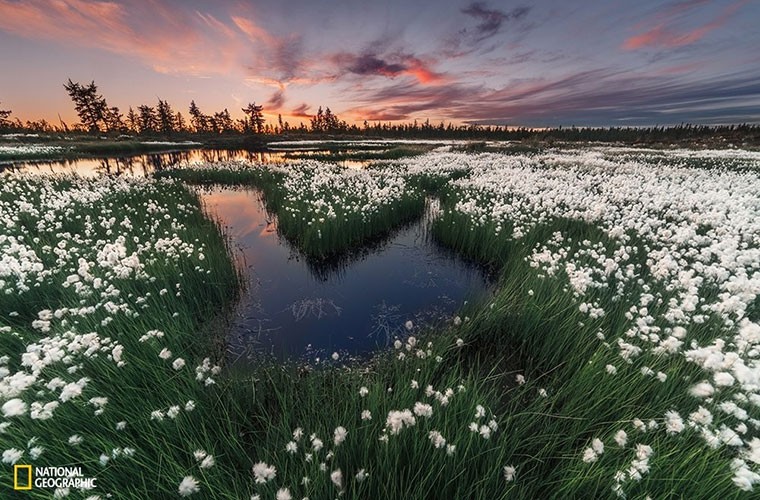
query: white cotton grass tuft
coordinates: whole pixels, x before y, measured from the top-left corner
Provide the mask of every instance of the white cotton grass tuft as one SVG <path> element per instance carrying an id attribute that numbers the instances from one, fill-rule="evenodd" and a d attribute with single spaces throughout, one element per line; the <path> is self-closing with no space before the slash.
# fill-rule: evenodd
<path id="1" fill-rule="evenodd" d="M 275 499 L 278 500 L 292 500 L 292 496 L 289 489 L 287 488 L 281 488 L 276 492 Z"/>
<path id="2" fill-rule="evenodd" d="M 324 445 L 323 441 L 314 435 L 312 435 L 311 438 L 312 449 L 316 452 L 318 452 L 322 449 Z"/>
<path id="3" fill-rule="evenodd" d="M 370 476 L 369 475 L 363 468 L 356 473 L 355 478 L 357 482 L 361 483 Z"/>
<path id="4" fill-rule="evenodd" d="M 17 463 L 22 457 L 24 452 L 22 450 L 14 448 L 10 448 L 3 451 L 2 456 L 2 462 L 8 464 L 13 465 Z"/>
<path id="5" fill-rule="evenodd" d="M 431 442 L 435 448 L 444 448 L 447 443 L 445 438 L 441 434 L 441 433 L 435 430 L 433 430 L 428 433 L 428 437 Z"/>
<path id="6" fill-rule="evenodd" d="M 595 453 L 599 455 L 603 454 L 604 452 L 604 445 L 603 443 L 600 439 L 596 438 L 592 440 L 592 444 L 591 446 Z"/>
<path id="7" fill-rule="evenodd" d="M 627 443 L 627 435 L 625 431 L 621 429 L 615 434 L 614 439 L 615 441 L 619 447 L 625 447 Z"/>
<path id="8" fill-rule="evenodd" d="M 414 414 L 419 417 L 431 418 L 433 414 L 433 409 L 431 405 L 424 403 L 420 402 L 416 402 L 413 408 Z"/>
<path id="9" fill-rule="evenodd" d="M 516 476 L 516 467 L 511 465 L 508 465 L 503 467 L 502 471 L 504 477 L 507 482 L 511 482 L 515 480 Z"/>
<path id="10" fill-rule="evenodd" d="M 178 492 L 180 496 L 185 497 L 189 496 L 200 491 L 199 483 L 194 477 L 190 476 L 185 476 L 180 483 L 178 487 Z"/>
<path id="11" fill-rule="evenodd" d="M 388 414 L 386 421 L 386 427 L 389 431 L 391 435 L 399 434 L 404 427 L 411 427 L 416 424 L 416 420 L 411 411 L 407 409 L 399 411 L 397 410 L 391 410 Z"/>
<path id="12" fill-rule="evenodd" d="M 338 469 L 331 472 L 330 477 L 331 482 L 340 490 L 344 489 L 343 488 L 343 475 L 341 469 Z"/>
<path id="13" fill-rule="evenodd" d="M 343 426 L 338 426 L 334 431 L 334 446 L 338 446 L 344 442 L 347 436 L 348 432 Z"/>
<path id="14" fill-rule="evenodd" d="M 254 475 L 254 479 L 257 484 L 263 484 L 268 482 L 276 477 L 276 468 L 267 464 L 264 462 L 257 462 L 253 467 L 252 471 Z"/>
<path id="15" fill-rule="evenodd" d="M 675 434 L 679 433 L 684 430 L 685 426 L 683 421 L 679 414 L 675 410 L 670 410 L 665 413 L 665 418 L 666 432 L 669 434 Z"/>
<path id="16" fill-rule="evenodd" d="M 490 439 L 492 431 L 491 427 L 487 425 L 481 425 L 478 431 L 480 435 L 483 439 Z"/>
<path id="17" fill-rule="evenodd" d="M 582 456 L 582 461 L 585 463 L 593 463 L 597 461 L 598 460 L 598 456 L 596 452 L 591 448 L 590 447 L 585 449 L 584 450 Z"/>
<path id="18" fill-rule="evenodd" d="M 7 400 L 2 406 L 3 417 L 9 418 L 19 416 L 25 414 L 27 410 L 27 404 L 22 400 L 18 398 Z"/>

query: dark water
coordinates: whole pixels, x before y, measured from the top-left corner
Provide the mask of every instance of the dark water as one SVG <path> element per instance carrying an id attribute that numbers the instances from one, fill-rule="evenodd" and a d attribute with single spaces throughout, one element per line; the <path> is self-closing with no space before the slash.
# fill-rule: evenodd
<path id="1" fill-rule="evenodd" d="M 346 356 L 363 354 L 389 344 L 395 336 L 409 334 L 404 323 L 413 321 L 412 334 L 425 324 L 449 320 L 465 302 L 485 298 L 490 292 L 489 279 L 485 271 L 454 256 L 431 241 L 427 233 L 429 220 L 425 219 L 401 229 L 387 239 L 341 261 L 323 266 L 307 261 L 278 235 L 272 217 L 266 213 L 259 192 L 227 189 L 215 189 L 202 195 L 208 210 L 222 221 L 230 235 L 240 248 L 249 271 L 249 288 L 234 319 L 229 341 L 229 360 L 238 363 L 264 355 L 281 359 L 307 356 L 311 360 L 328 358 L 336 351 L 343 360 Z"/>

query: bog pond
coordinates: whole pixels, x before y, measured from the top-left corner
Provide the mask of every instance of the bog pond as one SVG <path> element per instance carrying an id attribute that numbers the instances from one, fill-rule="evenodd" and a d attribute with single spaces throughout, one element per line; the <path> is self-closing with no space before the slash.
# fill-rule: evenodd
<path id="1" fill-rule="evenodd" d="M 450 322 L 466 303 L 482 301 L 493 292 L 493 279 L 485 269 L 462 259 L 433 241 L 428 231 L 438 200 L 429 199 L 425 216 L 341 257 L 322 261 L 307 258 L 278 233 L 276 217 L 267 212 L 261 193 L 254 189 L 211 187 L 193 187 L 201 196 L 209 216 L 217 220 L 231 240 L 239 265 L 244 267 L 245 290 L 230 322 L 227 343 L 227 364 L 241 367 L 263 357 L 279 359 L 300 359 L 315 363 L 332 363 L 366 355 L 393 342 L 394 338 L 416 332 L 428 325 Z M 20 163 L 11 167 L 23 171 L 46 173 L 71 172 L 86 176 L 103 174 L 137 176 L 148 175 L 178 162 L 240 160 L 277 163 L 286 160 L 280 152 L 264 153 L 217 150 L 192 150 L 186 151 L 125 157 Z M 361 163 L 353 161 L 350 167 L 362 167 Z"/>
<path id="2" fill-rule="evenodd" d="M 229 340 L 229 352 L 232 360 L 253 359 L 260 355 L 289 356 L 308 356 L 312 362 L 332 357 L 336 352 L 339 358 L 365 353 L 388 344 L 396 337 L 407 333 L 407 322 L 411 321 L 412 331 L 432 322 L 448 320 L 466 301 L 482 299 L 489 291 L 488 277 L 485 271 L 460 259 L 431 241 L 427 231 L 430 214 L 384 238 L 339 259 L 316 261 L 305 258 L 277 233 L 275 220 L 265 209 L 261 194 L 254 190 L 222 189 L 202 190 L 202 197 L 210 213 L 219 219 L 238 248 L 239 255 L 247 268 L 248 290 L 234 318 Z"/>

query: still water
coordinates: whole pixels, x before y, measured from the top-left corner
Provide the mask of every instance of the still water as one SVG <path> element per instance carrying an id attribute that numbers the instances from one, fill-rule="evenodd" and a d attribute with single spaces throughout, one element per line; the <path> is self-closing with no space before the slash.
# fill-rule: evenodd
<path id="1" fill-rule="evenodd" d="M 278 235 L 273 217 L 266 212 L 260 192 L 217 188 L 210 191 L 200 191 L 208 211 L 220 219 L 238 247 L 247 268 L 248 289 L 233 320 L 228 347 L 230 362 L 244 363 L 259 357 L 325 359 L 337 352 L 341 358 L 364 354 L 389 344 L 396 336 L 408 334 L 405 323 L 412 320 L 412 334 L 424 325 L 450 320 L 466 301 L 481 300 L 490 294 L 490 280 L 485 270 L 461 260 L 436 244 L 428 235 L 429 217 L 400 229 L 385 239 L 344 258 L 338 262 L 322 263 L 309 262 L 285 240 Z"/>
<path id="2" fill-rule="evenodd" d="M 91 177 L 103 174 L 131 176 L 146 176 L 176 164 L 202 162 L 248 161 L 262 163 L 285 163 L 295 154 L 305 159 L 311 155 L 329 153 L 329 151 L 320 149 L 308 150 L 294 149 L 275 151 L 262 151 L 219 149 L 189 149 L 185 150 L 125 156 L 118 156 L 99 158 L 85 158 L 65 160 L 31 160 L 0 164 L 0 170 L 37 173 L 77 173 L 78 175 Z M 361 168 L 369 162 L 361 161 L 344 160 L 335 163 L 350 168 Z M 358 149 L 348 149 L 344 151 L 362 151 Z"/>

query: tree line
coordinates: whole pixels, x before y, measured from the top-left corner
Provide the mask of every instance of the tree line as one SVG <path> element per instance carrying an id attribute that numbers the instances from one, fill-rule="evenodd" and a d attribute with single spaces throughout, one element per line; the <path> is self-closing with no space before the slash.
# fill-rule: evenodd
<path id="1" fill-rule="evenodd" d="M 80 120 L 81 128 L 92 133 L 133 133 L 157 135 L 169 135 L 180 132 L 211 133 L 219 134 L 228 132 L 261 133 L 265 132 L 265 121 L 263 115 L 263 107 L 253 102 L 242 108 L 245 118 L 234 120 L 228 109 L 208 114 L 203 113 L 193 100 L 190 104 L 188 111 L 189 119 L 185 119 L 181 111 L 175 111 L 167 101 L 159 98 L 155 106 L 144 104 L 134 109 L 130 106 L 125 116 L 117 106 L 109 106 L 105 98 L 100 94 L 94 81 L 87 84 L 76 83 L 69 79 L 64 87 L 72 101 Z"/>
<path id="2" fill-rule="evenodd" d="M 701 140 L 760 143 L 760 124 L 721 125 L 716 126 L 684 124 L 676 126 L 630 127 L 562 127 L 544 129 L 518 128 L 495 125 L 456 125 L 442 122 L 434 124 L 429 121 L 404 123 L 364 122 L 361 126 L 343 121 L 327 107 L 320 107 L 308 122 L 292 126 L 279 115 L 276 123 L 267 123 L 263 114 L 263 106 L 252 102 L 242 109 L 243 118 L 233 119 L 227 108 L 216 112 L 204 113 L 193 100 L 189 105 L 186 118 L 181 111 L 175 109 L 165 100 L 159 98 L 155 105 L 144 104 L 134 108 L 130 106 L 125 115 L 118 107 L 109 105 L 95 83 L 81 84 L 69 79 L 63 86 L 72 101 L 80 122 L 70 126 L 59 118 L 59 125 L 54 125 L 44 120 L 21 122 L 18 118 L 11 120 L 11 110 L 0 110 L 0 131 L 58 132 L 76 132 L 170 136 L 177 134 L 277 134 L 303 135 L 309 134 L 399 138 L 480 140 L 525 140 L 582 142 L 591 141 L 637 143 L 695 141 Z"/>

